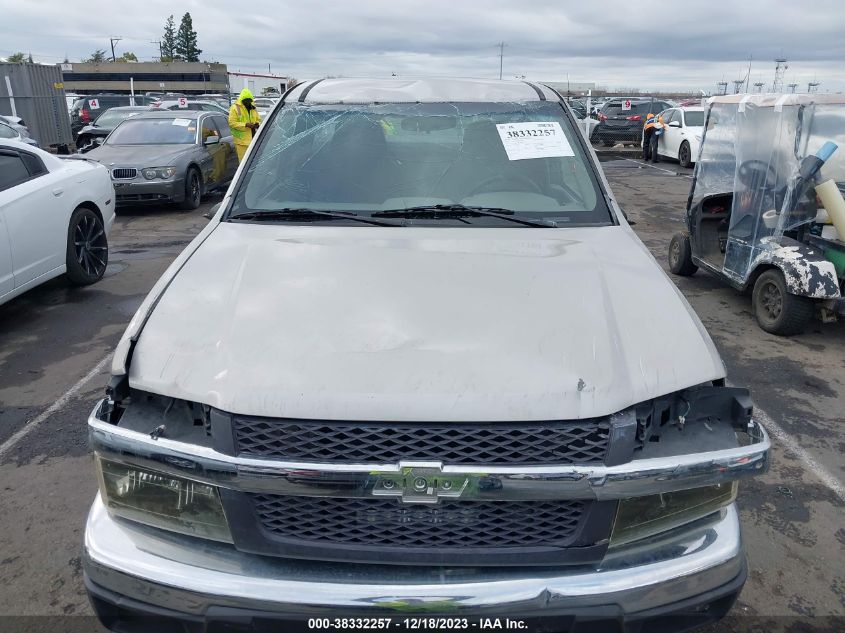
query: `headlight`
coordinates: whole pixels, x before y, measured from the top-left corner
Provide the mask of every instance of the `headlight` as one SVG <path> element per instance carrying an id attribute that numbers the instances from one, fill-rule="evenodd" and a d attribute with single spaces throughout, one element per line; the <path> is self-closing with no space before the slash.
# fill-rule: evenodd
<path id="1" fill-rule="evenodd" d="M 108 510 L 114 515 L 163 529 L 204 538 L 232 543 L 232 540 L 217 487 L 134 466 L 108 460 L 96 455 L 96 461 L 101 495 Z"/>
<path id="2" fill-rule="evenodd" d="M 145 179 L 152 180 L 156 178 L 167 179 L 172 177 L 176 174 L 176 169 L 172 167 L 153 167 L 151 168 L 145 168 L 141 171 Z"/>
<path id="3" fill-rule="evenodd" d="M 732 482 L 668 493 L 620 500 L 610 542 L 611 546 L 620 545 L 661 533 L 704 517 L 730 504 L 735 500 L 738 486 L 736 482 Z"/>

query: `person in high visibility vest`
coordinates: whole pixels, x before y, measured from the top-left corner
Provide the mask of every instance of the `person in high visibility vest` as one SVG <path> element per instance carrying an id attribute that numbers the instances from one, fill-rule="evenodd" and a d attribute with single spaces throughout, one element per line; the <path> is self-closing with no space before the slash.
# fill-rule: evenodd
<path id="1" fill-rule="evenodd" d="M 228 123 L 232 133 L 239 162 L 241 162 L 260 124 L 260 116 L 253 104 L 253 95 L 249 89 L 245 88 L 241 91 L 237 101 L 230 107 Z"/>
<path id="2" fill-rule="evenodd" d="M 646 119 L 644 127 L 643 146 L 643 160 L 648 161 L 659 162 L 658 151 L 658 142 L 659 138 L 658 131 L 662 132 L 665 128 L 665 123 L 661 114 L 648 113 Z"/>

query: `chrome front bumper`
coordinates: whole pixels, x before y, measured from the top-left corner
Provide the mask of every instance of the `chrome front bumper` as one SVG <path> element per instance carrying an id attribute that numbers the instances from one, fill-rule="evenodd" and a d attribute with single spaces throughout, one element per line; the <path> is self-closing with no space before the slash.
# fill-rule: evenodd
<path id="1" fill-rule="evenodd" d="M 425 568 L 304 562 L 245 554 L 228 545 L 172 534 L 111 518 L 98 496 L 91 509 L 85 530 L 84 567 L 89 582 L 114 594 L 158 608 L 200 617 L 217 608 L 233 607 L 293 618 L 388 614 L 403 615 L 433 613 L 471 615 L 480 613 L 515 614 L 538 616 L 594 607 L 608 607 L 625 616 L 684 602 L 742 580 L 745 562 L 736 505 L 712 517 L 648 540 L 610 551 L 599 569 L 569 568 L 524 569 L 520 568 Z"/>
<path id="2" fill-rule="evenodd" d="M 116 426 L 100 419 L 101 401 L 88 419 L 90 442 L 93 450 L 105 458 L 241 492 L 287 494 L 296 496 L 367 497 L 382 494 L 378 484 L 404 473 L 436 474 L 440 478 L 488 482 L 486 486 L 473 485 L 461 498 L 508 500 L 566 499 L 615 500 L 725 483 L 765 472 L 768 467 L 770 440 L 764 428 L 752 420 L 744 432 L 745 444 L 724 449 L 636 459 L 617 466 L 557 464 L 546 466 L 454 466 L 433 462 L 403 461 L 396 464 L 342 464 L 298 462 L 228 455 L 208 447 L 164 437 L 153 438 L 148 434 Z M 696 446 L 692 438 L 687 445 Z M 728 428 L 722 432 L 735 433 Z"/>

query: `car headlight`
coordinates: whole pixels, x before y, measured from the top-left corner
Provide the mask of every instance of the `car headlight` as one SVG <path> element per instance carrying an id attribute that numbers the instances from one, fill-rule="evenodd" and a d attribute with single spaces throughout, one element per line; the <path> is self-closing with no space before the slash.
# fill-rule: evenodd
<path id="1" fill-rule="evenodd" d="M 711 514 L 732 503 L 736 498 L 738 482 L 732 482 L 661 494 L 623 499 L 619 503 L 610 541 L 610 546 L 617 546 L 667 531 Z"/>
<path id="2" fill-rule="evenodd" d="M 108 460 L 97 454 L 95 458 L 101 495 L 104 503 L 111 514 L 155 527 L 198 537 L 231 543 L 232 539 L 221 502 L 218 489 L 214 486 L 151 470 Z"/>
<path id="3" fill-rule="evenodd" d="M 173 177 L 176 173 L 176 169 L 172 167 L 152 167 L 142 169 L 142 175 L 148 180 L 152 180 L 157 178 L 166 179 Z"/>

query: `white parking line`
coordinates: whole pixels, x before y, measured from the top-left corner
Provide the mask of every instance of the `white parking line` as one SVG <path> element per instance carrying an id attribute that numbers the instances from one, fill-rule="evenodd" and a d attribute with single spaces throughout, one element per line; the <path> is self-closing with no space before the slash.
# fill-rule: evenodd
<path id="1" fill-rule="evenodd" d="M 629 158 L 623 158 L 623 160 L 630 161 L 642 166 L 646 166 L 656 170 L 675 175 L 679 175 L 686 178 L 691 179 L 692 175 L 685 174 L 667 169 L 661 168 L 649 163 L 645 161 L 641 161 Z"/>
<path id="2" fill-rule="evenodd" d="M 103 371 L 112 358 L 111 353 L 104 358 L 90 371 L 59 398 L 49 407 L 35 418 L 28 422 L 20 429 L 8 438 L 0 447 L 0 459 L 36 428 L 64 406 L 92 379 Z"/>
<path id="3" fill-rule="evenodd" d="M 753 417 L 762 423 L 771 436 L 779 441 L 786 449 L 794 454 L 824 485 L 832 490 L 841 500 L 845 502 L 845 485 L 834 475 L 822 465 L 805 449 L 764 411 L 755 406 Z"/>

